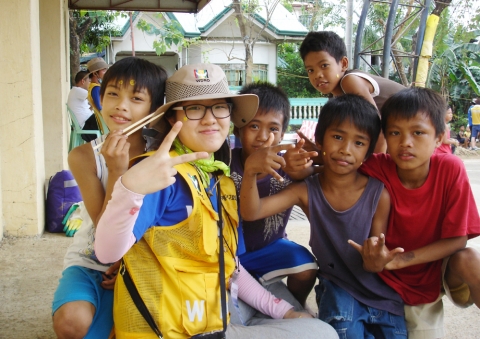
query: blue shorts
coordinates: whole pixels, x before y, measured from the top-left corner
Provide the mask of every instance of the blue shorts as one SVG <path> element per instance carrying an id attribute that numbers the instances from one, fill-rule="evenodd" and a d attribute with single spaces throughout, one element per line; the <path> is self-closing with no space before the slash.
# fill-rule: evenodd
<path id="1" fill-rule="evenodd" d="M 279 239 L 258 250 L 245 253 L 239 256 L 241 264 L 255 277 L 260 280 L 263 284 L 269 284 L 282 279 L 286 276 L 312 269 L 318 269 L 314 256 L 304 247 L 286 239 Z"/>
<path id="2" fill-rule="evenodd" d="M 471 130 L 471 137 L 475 137 L 476 138 L 478 134 L 479 132 L 480 134 L 480 125 L 472 125 Z"/>
<path id="3" fill-rule="evenodd" d="M 58 287 L 54 294 L 54 298 L 52 304 L 52 315 L 65 303 L 76 301 L 87 301 L 94 305 L 96 311 L 91 325 L 85 338 L 108 338 L 113 326 L 113 291 L 105 289 L 101 287 L 102 277 L 102 272 L 79 266 L 71 266 L 64 270 L 60 279 Z"/>
<path id="4" fill-rule="evenodd" d="M 334 283 L 323 278 L 319 277 L 319 284 L 315 287 L 317 306 L 318 304 L 318 318 L 332 326 L 337 332 L 340 339 L 361 339 L 365 338 L 372 339 L 384 338 L 386 339 L 395 338 L 407 339 L 407 330 L 404 316 L 396 315 L 386 311 L 367 306 L 354 298 L 347 292 Z"/>

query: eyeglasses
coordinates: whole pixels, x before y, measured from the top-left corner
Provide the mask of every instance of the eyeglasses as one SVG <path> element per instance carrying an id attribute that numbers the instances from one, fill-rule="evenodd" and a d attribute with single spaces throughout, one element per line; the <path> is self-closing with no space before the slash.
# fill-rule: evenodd
<path id="1" fill-rule="evenodd" d="M 192 120 L 199 120 L 203 119 L 206 114 L 207 109 L 211 109 L 213 116 L 218 119 L 222 119 L 226 118 L 230 116 L 233 105 L 232 103 L 221 103 L 210 106 L 206 106 L 199 104 L 184 106 L 173 107 L 172 110 L 184 110 L 186 115 L 187 119 Z"/>

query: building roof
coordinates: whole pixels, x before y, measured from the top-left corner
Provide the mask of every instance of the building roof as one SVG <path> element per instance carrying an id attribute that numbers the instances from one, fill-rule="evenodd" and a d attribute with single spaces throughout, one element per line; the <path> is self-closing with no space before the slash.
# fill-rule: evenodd
<path id="1" fill-rule="evenodd" d="M 235 12 L 231 6 L 232 1 L 228 0 L 213 0 L 197 14 L 183 13 L 165 13 L 171 20 L 175 20 L 179 22 L 183 29 L 185 37 L 197 37 L 206 36 L 208 32 L 215 24 L 220 23 L 225 20 Z M 283 5 L 278 4 L 273 13 L 267 28 L 274 34 L 283 37 L 287 36 L 292 37 L 303 37 L 309 32 L 297 19 L 294 14 L 290 13 Z M 266 23 L 267 17 L 267 12 L 265 7 L 261 6 L 259 11 L 253 15 L 256 21 L 262 26 Z"/>

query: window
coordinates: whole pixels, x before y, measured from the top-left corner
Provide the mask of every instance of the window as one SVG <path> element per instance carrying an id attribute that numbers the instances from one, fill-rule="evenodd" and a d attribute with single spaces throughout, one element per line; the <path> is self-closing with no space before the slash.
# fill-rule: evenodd
<path id="1" fill-rule="evenodd" d="M 242 64 L 218 64 L 224 71 L 226 75 L 229 86 L 243 86 L 245 83 L 245 66 L 242 62 Z M 252 76 L 254 81 L 268 81 L 268 65 L 264 64 L 253 64 Z"/>

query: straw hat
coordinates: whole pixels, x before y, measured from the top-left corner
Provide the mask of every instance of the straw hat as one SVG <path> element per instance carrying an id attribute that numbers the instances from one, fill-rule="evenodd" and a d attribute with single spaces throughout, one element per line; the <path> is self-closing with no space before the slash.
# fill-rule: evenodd
<path id="1" fill-rule="evenodd" d="M 237 128 L 241 128 L 254 118 L 258 108 L 258 97 L 253 94 L 243 94 L 245 95 L 234 94 L 229 91 L 228 84 L 225 74 L 219 66 L 212 64 L 194 64 L 184 66 L 174 73 L 166 82 L 166 103 L 157 110 L 157 112 L 165 112 L 176 103 L 183 101 L 188 101 L 212 99 L 231 98 L 233 105 L 231 120 Z M 162 117 L 152 128 L 160 131 L 164 130 L 165 119 Z"/>
<path id="2" fill-rule="evenodd" d="M 97 57 L 88 61 L 87 66 L 88 71 L 90 74 L 103 69 L 107 69 L 109 67 L 107 63 L 105 62 L 103 58 L 99 57 Z"/>

